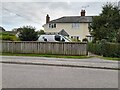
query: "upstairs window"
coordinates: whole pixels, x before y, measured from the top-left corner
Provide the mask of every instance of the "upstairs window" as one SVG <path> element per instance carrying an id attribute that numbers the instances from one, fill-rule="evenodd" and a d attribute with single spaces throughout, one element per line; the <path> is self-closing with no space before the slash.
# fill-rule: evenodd
<path id="1" fill-rule="evenodd" d="M 72 28 L 79 28 L 80 26 L 80 24 L 78 23 L 72 23 Z"/>
<path id="2" fill-rule="evenodd" d="M 56 28 L 56 24 L 49 24 L 49 28 Z"/>

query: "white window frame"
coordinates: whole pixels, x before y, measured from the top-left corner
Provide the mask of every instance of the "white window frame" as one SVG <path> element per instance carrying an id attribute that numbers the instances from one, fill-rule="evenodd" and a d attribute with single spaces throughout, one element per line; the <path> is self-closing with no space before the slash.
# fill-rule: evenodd
<path id="1" fill-rule="evenodd" d="M 80 23 L 72 23 L 72 28 L 79 28 L 80 27 Z"/>
<path id="2" fill-rule="evenodd" d="M 56 28 L 56 23 L 52 23 L 48 24 L 48 27 L 51 28 Z"/>

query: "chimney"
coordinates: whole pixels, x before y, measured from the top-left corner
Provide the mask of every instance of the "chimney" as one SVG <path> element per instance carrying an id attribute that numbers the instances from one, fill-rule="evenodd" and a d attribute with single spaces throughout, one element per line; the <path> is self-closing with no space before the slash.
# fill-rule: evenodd
<path id="1" fill-rule="evenodd" d="M 85 10 L 81 10 L 81 16 L 85 16 L 85 12 L 86 14 Z"/>
<path id="2" fill-rule="evenodd" d="M 47 14 L 46 18 L 46 22 L 47 24 L 50 20 L 50 18 L 48 14 Z"/>

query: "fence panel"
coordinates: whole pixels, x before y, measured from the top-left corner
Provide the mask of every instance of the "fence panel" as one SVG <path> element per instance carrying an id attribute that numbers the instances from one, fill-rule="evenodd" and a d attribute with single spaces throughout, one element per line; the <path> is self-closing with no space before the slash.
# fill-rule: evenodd
<path id="1" fill-rule="evenodd" d="M 31 41 L 33 42 L 23 41 L 18 41 L 14 42 L 10 41 L 2 41 L 2 52 L 5 53 L 31 53 L 46 54 L 52 54 L 67 55 L 87 55 L 87 47 L 86 43 L 82 43 L 70 42 L 37 42 Z"/>

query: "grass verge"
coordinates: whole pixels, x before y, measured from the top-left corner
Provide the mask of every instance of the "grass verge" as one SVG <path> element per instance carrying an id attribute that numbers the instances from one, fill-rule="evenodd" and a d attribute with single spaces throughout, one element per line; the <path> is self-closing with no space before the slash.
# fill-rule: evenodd
<path id="1" fill-rule="evenodd" d="M 56 55 L 42 54 L 20 54 L 6 53 L 1 53 L 0 55 L 7 56 L 27 56 L 40 57 L 45 57 L 58 58 L 66 58 L 79 59 L 91 58 L 93 56 L 70 56 L 60 55 Z"/>
<path id="2" fill-rule="evenodd" d="M 120 58 L 113 58 L 107 57 L 103 57 L 103 59 L 110 60 L 120 61 Z"/>
<path id="3" fill-rule="evenodd" d="M 116 61 L 120 61 L 120 58 L 115 58 L 109 57 L 97 56 L 99 58 L 106 60 L 111 60 Z"/>

